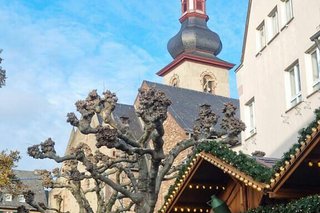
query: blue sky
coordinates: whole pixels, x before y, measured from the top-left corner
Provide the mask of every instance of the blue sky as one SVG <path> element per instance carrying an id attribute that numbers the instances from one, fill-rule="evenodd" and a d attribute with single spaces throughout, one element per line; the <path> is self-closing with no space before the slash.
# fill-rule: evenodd
<path id="1" fill-rule="evenodd" d="M 26 147 L 39 143 L 50 136 L 57 142 L 57 151 L 63 155 L 68 140 L 71 127 L 65 122 L 67 112 L 75 111 L 74 104 L 76 100 L 85 98 L 89 90 L 96 89 L 100 92 L 106 89 L 116 92 L 121 103 L 132 104 L 142 80 L 161 82 L 155 73 L 172 61 L 166 47 L 167 41 L 179 31 L 180 0 L 147 0 L 141 1 L 133 0 L 0 0 L 0 48 L 4 50 L 1 55 L 4 60 L 2 65 L 7 71 L 7 85 L 0 89 L 0 150 L 20 150 L 22 157 L 18 169 L 52 168 L 52 163 L 41 160 L 33 160 L 26 155 Z M 247 6 L 247 0 L 207 0 L 207 12 L 210 18 L 208 24 L 209 28 L 220 35 L 224 48 L 218 57 L 238 65 L 240 61 Z M 232 70 L 230 74 L 231 96 L 237 98 L 235 74 Z"/>

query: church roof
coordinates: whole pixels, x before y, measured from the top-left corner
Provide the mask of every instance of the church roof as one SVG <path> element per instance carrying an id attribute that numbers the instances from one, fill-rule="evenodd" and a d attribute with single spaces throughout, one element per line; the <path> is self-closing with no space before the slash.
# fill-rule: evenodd
<path id="1" fill-rule="evenodd" d="M 47 199 L 44 188 L 41 181 L 39 176 L 37 175 L 32 171 L 14 170 L 14 173 L 16 176 L 22 183 L 24 185 L 27 187 L 27 190 L 31 190 L 36 193 L 35 194 L 35 200 L 42 203 L 47 204 Z M 0 208 L 14 209 L 22 205 L 24 205 L 29 209 L 34 209 L 34 208 L 23 202 L 19 202 L 18 198 L 17 196 L 13 196 L 11 201 L 5 201 L 5 199 L 1 199 L 0 204 Z M 1 193 L 5 193 L 7 192 L 3 192 Z"/>
<path id="2" fill-rule="evenodd" d="M 181 54 L 185 52 L 196 51 L 207 53 L 208 57 L 211 57 L 208 55 L 218 55 L 222 49 L 222 44 L 218 34 L 212 31 L 207 27 L 207 23 L 205 19 L 196 17 L 190 17 L 183 21 L 180 30 L 174 37 L 169 40 L 167 47 L 169 52 L 174 59 Z"/>
<path id="3" fill-rule="evenodd" d="M 239 102 L 237 99 L 229 98 L 225 97 L 202 92 L 195 91 L 193 90 L 175 87 L 157 83 L 147 81 L 143 81 L 150 87 L 154 87 L 164 92 L 172 102 L 168 110 L 175 119 L 180 126 L 188 132 L 192 132 L 194 121 L 198 118 L 199 107 L 204 104 L 208 104 L 211 105 L 213 111 L 222 118 L 222 109 L 224 108 L 224 104 L 230 102 L 239 109 Z M 239 114 L 236 115 L 239 117 Z"/>
<path id="4" fill-rule="evenodd" d="M 141 124 L 135 112 L 135 110 L 134 106 L 130 105 L 122 104 L 117 104 L 115 109 L 112 114 L 115 120 L 119 125 L 121 122 L 120 118 L 122 117 L 126 117 L 129 118 L 129 128 L 133 135 L 135 139 L 139 139 L 143 132 Z"/>

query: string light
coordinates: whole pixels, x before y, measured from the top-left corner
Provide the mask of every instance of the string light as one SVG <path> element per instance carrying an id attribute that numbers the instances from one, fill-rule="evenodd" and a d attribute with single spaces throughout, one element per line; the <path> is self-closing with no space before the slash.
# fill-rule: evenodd
<path id="1" fill-rule="evenodd" d="M 174 207 L 173 211 L 176 212 L 195 212 L 193 213 L 200 212 L 204 212 L 209 213 L 211 209 L 207 208 L 203 208 L 199 207 L 198 208 L 185 206 L 176 206 L 178 207 Z M 164 212 L 163 208 L 161 211 L 162 212 Z"/>
<path id="2" fill-rule="evenodd" d="M 223 186 L 219 185 L 212 185 L 204 184 L 200 184 L 192 185 L 194 184 L 189 184 L 188 187 L 190 189 L 195 189 L 200 190 L 198 189 L 209 190 L 219 190 L 220 187 L 221 189 L 224 188 Z M 170 198 L 172 196 L 171 194 Z"/>

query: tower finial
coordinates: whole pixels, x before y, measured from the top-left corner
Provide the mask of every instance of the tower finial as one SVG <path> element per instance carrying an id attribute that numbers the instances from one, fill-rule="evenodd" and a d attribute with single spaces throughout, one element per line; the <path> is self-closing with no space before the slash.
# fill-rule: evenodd
<path id="1" fill-rule="evenodd" d="M 186 18 L 191 17 L 197 17 L 205 19 L 207 22 L 208 18 L 208 17 L 206 13 L 206 0 L 181 0 L 182 11 L 182 15 L 180 19 L 181 24 Z"/>

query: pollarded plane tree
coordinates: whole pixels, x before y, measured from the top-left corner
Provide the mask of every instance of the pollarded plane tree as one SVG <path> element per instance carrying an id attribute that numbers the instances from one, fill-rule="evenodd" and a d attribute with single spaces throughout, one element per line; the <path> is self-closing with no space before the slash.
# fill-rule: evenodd
<path id="1" fill-rule="evenodd" d="M 14 151 L 8 152 L 4 151 L 0 151 L 0 187 L 1 191 L 16 191 L 19 186 L 18 181 L 16 181 L 16 178 L 13 169 L 20 158 L 19 153 L 20 152 Z"/>
<path id="2" fill-rule="evenodd" d="M 136 113 L 143 123 L 144 130 L 142 136 L 138 139 L 133 138 L 127 124 L 118 124 L 113 120 L 112 113 L 116 106 L 117 98 L 115 94 L 106 90 L 101 98 L 95 90 L 89 93 L 87 99 L 76 102 L 77 111 L 82 115 L 80 119 L 73 113 L 69 113 L 67 121 L 85 135 L 95 134 L 96 140 L 96 150 L 91 149 L 87 144 L 80 144 L 65 156 L 60 156 L 56 153 L 54 141 L 50 138 L 42 143 L 28 148 L 28 154 L 37 159 L 51 159 L 59 163 L 65 163 L 64 169 L 57 169 L 53 171 L 39 171 L 43 178 L 44 186 L 51 189 L 60 188 L 69 190 L 74 197 L 78 204 L 80 213 L 124 212 L 129 211 L 140 213 L 150 213 L 155 212 L 155 207 L 162 182 L 177 177 L 173 175 L 179 170 L 180 166 L 174 166 L 175 159 L 186 149 L 196 150 L 197 144 L 206 142 L 209 138 L 219 140 L 223 143 L 235 143 L 237 136 L 245 127 L 243 123 L 235 117 L 235 107 L 230 104 L 226 104 L 224 110 L 224 117 L 221 122 L 221 130 L 217 131 L 214 127 L 217 123 L 219 117 L 214 114 L 209 105 L 200 106 L 199 118 L 195 121 L 193 137 L 179 142 L 167 153 L 164 153 L 164 128 L 163 124 L 167 117 L 167 110 L 171 103 L 164 92 L 151 88 L 147 90 L 140 90 L 138 96 L 138 105 Z M 33 192 L 29 191 L 25 195 L 27 202 L 41 212 L 45 212 L 49 209 L 56 212 L 62 212 L 59 206 L 56 210 L 35 202 Z M 88 193 L 95 193 L 97 207 L 93 209 L 86 195 Z M 117 158 L 109 157 L 103 149 L 115 149 L 121 153 Z M 84 189 L 81 183 L 85 180 L 90 180 L 94 183 L 92 187 Z M 93 126 L 92 121 L 96 117 L 101 121 L 99 126 Z M 112 193 L 106 194 L 104 190 L 106 186 L 112 188 Z M 58 203 L 62 201 L 62 197 L 57 196 Z"/>
<path id="3" fill-rule="evenodd" d="M 6 76 L 6 72 L 1 66 L 2 60 L 3 60 L 0 56 L 0 88 L 5 85 Z M 0 48 L 0 55 L 2 51 Z"/>

